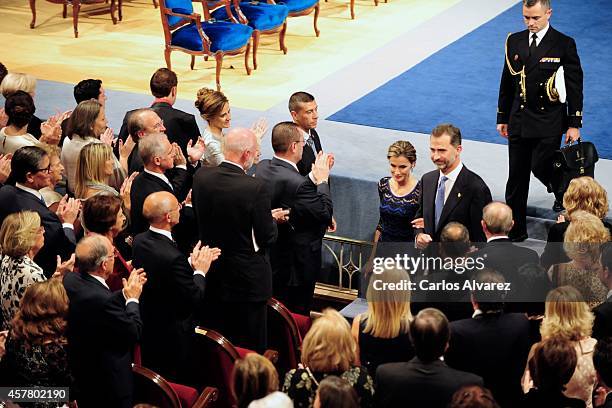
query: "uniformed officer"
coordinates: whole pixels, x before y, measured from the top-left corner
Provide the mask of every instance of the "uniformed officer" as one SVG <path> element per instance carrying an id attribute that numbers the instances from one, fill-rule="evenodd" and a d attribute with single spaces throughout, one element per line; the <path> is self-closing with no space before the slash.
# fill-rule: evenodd
<path id="1" fill-rule="evenodd" d="M 531 171 L 550 190 L 553 154 L 560 146 L 562 134 L 566 134 L 565 143 L 579 139 L 582 122 L 583 86 L 583 74 L 574 40 L 551 27 L 549 22 L 552 12 L 550 0 L 523 0 L 523 15 L 527 30 L 509 35 L 506 41 L 505 59 L 500 86 L 497 119 L 497 131 L 508 140 L 509 152 L 509 175 L 506 187 L 506 202 L 512 208 L 515 224 L 510 237 L 517 242 L 527 238 L 526 211 Z M 555 197 L 555 211 L 562 211 L 562 196 Z M 558 83 L 565 81 L 565 95 Z"/>

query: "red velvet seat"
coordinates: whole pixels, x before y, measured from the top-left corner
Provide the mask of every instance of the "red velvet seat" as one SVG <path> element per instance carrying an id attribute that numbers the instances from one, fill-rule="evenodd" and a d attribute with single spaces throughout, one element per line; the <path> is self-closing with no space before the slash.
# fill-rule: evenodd
<path id="1" fill-rule="evenodd" d="M 201 368 L 200 372 L 202 376 L 201 381 L 202 384 L 209 384 L 217 388 L 219 392 L 219 398 L 214 407 L 227 408 L 231 408 L 235 406 L 236 402 L 232 395 L 231 388 L 232 371 L 236 360 L 245 356 L 255 351 L 234 346 L 230 341 L 218 332 L 201 327 L 195 327 L 195 333 L 196 333 L 194 358 L 197 365 Z M 278 353 L 272 350 L 268 350 L 263 354 L 275 364 L 278 359 Z"/>
<path id="2" fill-rule="evenodd" d="M 136 364 L 132 365 L 134 376 L 134 404 L 145 403 L 161 408 L 197 408 L 210 407 L 217 398 L 218 394 L 217 389 L 210 387 L 206 387 L 201 395 L 196 389 L 186 386 L 169 382 L 159 375 L 148 369 Z"/>
<path id="3" fill-rule="evenodd" d="M 282 303 L 272 297 L 267 303 L 268 307 L 268 339 L 270 347 L 279 351 L 279 360 L 277 366 L 279 373 L 279 378 L 283 378 L 284 374 L 291 369 L 296 368 L 301 358 L 301 353 L 300 351 L 303 338 L 310 327 L 312 323 L 310 317 L 297 314 L 290 312 Z"/>

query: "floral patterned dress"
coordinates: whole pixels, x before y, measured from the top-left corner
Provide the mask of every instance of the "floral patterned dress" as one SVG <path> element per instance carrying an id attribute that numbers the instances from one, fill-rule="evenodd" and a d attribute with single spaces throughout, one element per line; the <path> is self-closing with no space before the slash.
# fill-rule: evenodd
<path id="1" fill-rule="evenodd" d="M 0 262 L 0 308 L 2 316 L 2 324 L 3 330 L 9 329 L 9 325 L 19 308 L 19 303 L 27 287 L 37 282 L 41 282 L 46 280 L 43 270 L 33 261 L 27 256 L 15 258 L 3 255 Z"/>
<path id="2" fill-rule="evenodd" d="M 344 379 L 353 386 L 360 400 L 360 407 L 365 408 L 372 407 L 373 403 L 374 388 L 372 379 L 365 368 L 356 366 L 350 368 L 344 372 L 332 372 L 324 373 L 312 372 L 307 368 L 292 369 L 286 375 L 282 390 L 293 400 L 294 408 L 309 408 L 313 407 L 317 389 L 321 380 L 330 375 L 334 375 Z"/>

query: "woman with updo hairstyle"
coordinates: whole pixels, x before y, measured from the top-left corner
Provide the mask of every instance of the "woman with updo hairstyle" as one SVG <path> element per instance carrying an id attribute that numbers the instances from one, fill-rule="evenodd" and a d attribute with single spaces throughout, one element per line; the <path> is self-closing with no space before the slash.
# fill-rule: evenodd
<path id="1" fill-rule="evenodd" d="M 256 353 L 249 353 L 243 358 L 236 361 L 232 376 L 232 391 L 237 403 L 237 408 L 293 408 L 293 405 L 289 397 L 278 390 L 279 386 L 278 374 L 272 362 L 266 358 Z"/>
<path id="2" fill-rule="evenodd" d="M 417 157 L 415 147 L 409 141 L 397 141 L 389 147 L 387 155 L 391 176 L 382 177 L 378 184 L 378 188 L 380 203 L 380 218 L 374 236 L 374 242 L 414 242 L 415 232 L 411 223 L 414 219 L 418 209 L 421 192 L 421 186 L 413 172 Z"/>
<path id="3" fill-rule="evenodd" d="M 598 277 L 602 267 L 600 263 L 601 244 L 610 241 L 610 232 L 598 217 L 582 210 L 572 212 L 572 219 L 565 233 L 563 247 L 565 252 L 570 258 L 569 262 L 552 265 L 547 273 L 554 287 L 566 285 L 572 286 L 579 290 L 587 303 L 593 307 L 605 301 L 607 296 L 608 290 Z"/>
<path id="4" fill-rule="evenodd" d="M 227 98 L 222 92 L 206 88 L 200 88 L 197 93 L 195 104 L 202 118 L 207 122 L 208 126 L 202 133 L 201 137 L 204 141 L 206 148 L 205 152 L 200 161 L 203 166 L 212 167 L 217 166 L 225 159 L 222 151 L 223 137 L 223 129 L 229 128 L 231 124 L 231 116 L 229 102 Z"/>
<path id="5" fill-rule="evenodd" d="M 374 388 L 373 381 L 366 369 L 357 365 L 357 346 L 351 334 L 349 322 L 337 311 L 332 309 L 326 309 L 320 317 L 316 319 L 304 338 L 302 345 L 301 363 L 297 369 L 290 370 L 286 375 L 282 390 L 293 400 L 295 408 L 309 408 L 313 406 L 317 389 L 324 378 L 330 375 L 335 375 L 347 381 L 355 390 L 360 400 L 360 408 L 372 407 L 373 402 Z"/>
<path id="6" fill-rule="evenodd" d="M 557 223 L 552 225 L 548 232 L 547 244 L 541 256 L 541 265 L 547 269 L 554 264 L 566 262 L 570 260 L 560 243 L 563 243 L 565 233 L 568 228 L 573 215 L 577 211 L 585 211 L 594 215 L 601 220 L 606 228 L 612 233 L 612 225 L 605 220 L 608 210 L 609 203 L 606 190 L 594 179 L 588 176 L 584 176 L 573 179 L 569 184 L 568 188 L 563 197 L 563 204 L 565 208 L 565 214 L 558 217 Z"/>
<path id="7" fill-rule="evenodd" d="M 28 93 L 34 100 L 36 92 L 36 78 L 29 74 L 9 72 L 0 83 L 0 92 L 6 100 L 11 95 L 18 91 L 22 91 Z M 41 129 L 42 120 L 33 115 L 27 127 L 27 133 L 32 135 L 39 140 L 42 134 Z"/>
<path id="8" fill-rule="evenodd" d="M 542 341 L 534 345 L 530 351 L 528 358 L 528 363 L 522 381 L 524 393 L 534 387 L 538 388 L 543 385 L 537 383 L 546 379 L 546 377 L 535 378 L 532 367 L 534 355 L 538 349 L 544 343 L 551 340 L 556 340 L 567 342 L 578 360 L 562 384 L 557 384 L 560 389 L 563 384 L 564 393 L 567 397 L 581 399 L 587 407 L 592 408 L 592 395 L 597 378 L 593 362 L 594 345 L 598 342 L 591 336 L 594 319 L 593 313 L 578 290 L 570 286 L 562 286 L 551 291 L 546 298 L 545 313 L 540 329 Z M 555 392 L 561 391 L 555 388 Z"/>
<path id="9" fill-rule="evenodd" d="M 27 93 L 23 91 L 17 91 L 9 96 L 5 102 L 5 112 L 8 117 L 7 126 L 0 130 L 0 153 L 5 154 L 11 154 L 21 147 L 38 145 L 39 141 L 32 135 L 27 132 L 28 124 L 32 118 L 35 111 L 34 103 L 31 96 Z"/>
<path id="10" fill-rule="evenodd" d="M 82 221 L 84 229 L 90 234 L 96 234 L 105 236 L 113 245 L 115 259 L 113 271 L 111 275 L 107 280 L 107 284 L 111 290 L 118 290 L 123 288 L 122 282 L 122 278 L 128 278 L 132 268 L 123 257 L 115 245 L 115 241 L 117 237 L 124 229 L 126 225 L 126 217 L 122 209 L 122 203 L 120 198 L 116 196 L 103 193 L 92 196 L 84 201 L 82 211 Z"/>
<path id="11" fill-rule="evenodd" d="M 86 200 L 91 197 L 98 194 L 109 194 L 115 196 L 119 195 L 118 191 L 108 185 L 110 177 L 113 175 L 114 163 L 114 155 L 110 146 L 102 143 L 91 143 L 86 145 L 81 149 L 77 163 L 77 167 L 75 181 L 75 198 Z"/>
<path id="12" fill-rule="evenodd" d="M 316 408 L 359 408 L 359 402 L 358 397 L 353 387 L 345 380 L 336 376 L 331 375 L 323 379 L 318 387 L 313 407 Z"/>
<path id="13" fill-rule="evenodd" d="M 11 374 L 11 385 L 23 387 L 71 387 L 73 382 L 68 362 L 66 333 L 68 308 L 68 296 L 60 279 L 52 279 L 47 281 L 33 284 L 25 292 L 19 309 L 11 323 L 11 329 L 6 346 L 6 363 Z M 37 407 L 58 406 L 54 404 L 40 404 L 32 405 Z"/>

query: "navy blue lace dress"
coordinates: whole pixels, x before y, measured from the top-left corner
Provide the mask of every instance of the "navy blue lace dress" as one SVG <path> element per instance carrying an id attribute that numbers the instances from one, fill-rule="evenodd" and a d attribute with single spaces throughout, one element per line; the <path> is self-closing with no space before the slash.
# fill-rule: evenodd
<path id="1" fill-rule="evenodd" d="M 418 209 L 421 192 L 421 183 L 419 181 L 413 190 L 404 196 L 396 196 L 392 191 L 390 185 L 391 177 L 384 177 L 379 181 L 378 188 L 380 203 L 380 217 L 377 230 L 381 232 L 379 242 L 409 242 L 414 241 L 415 236 L 415 232 L 411 224 Z"/>

